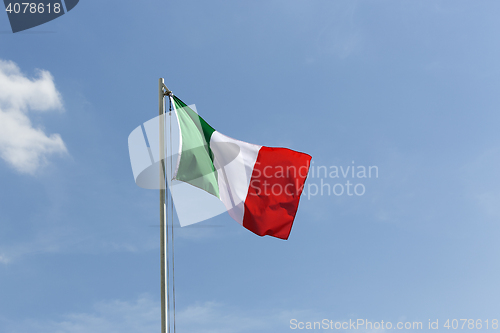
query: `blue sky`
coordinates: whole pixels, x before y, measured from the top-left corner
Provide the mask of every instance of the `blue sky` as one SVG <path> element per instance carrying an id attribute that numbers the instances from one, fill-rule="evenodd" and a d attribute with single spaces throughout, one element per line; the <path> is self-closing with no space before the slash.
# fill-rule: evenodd
<path id="1" fill-rule="evenodd" d="M 500 5 L 497 1 L 238 1 L 81 1 L 69 14 L 30 30 L 12 35 L 6 14 L 0 16 L 0 129 L 0 332 L 80 333 L 160 331 L 158 193 L 135 186 L 128 154 L 127 137 L 133 129 L 158 114 L 157 84 L 159 76 L 184 102 L 196 104 L 199 113 L 216 129 L 229 136 L 259 145 L 282 146 L 312 154 L 315 166 L 378 166 L 378 178 L 323 178 L 327 184 L 363 183 L 366 190 L 363 196 L 329 195 L 303 196 L 289 241 L 253 235 L 225 214 L 191 227 L 176 229 L 176 289 L 179 332 L 290 332 L 290 319 L 306 322 L 323 320 L 418 321 L 439 320 L 441 331 L 447 318 L 498 319 L 500 202 L 498 112 L 500 105 L 500 42 L 498 38 Z M 311 176 L 306 185 L 320 184 L 321 178 Z"/>

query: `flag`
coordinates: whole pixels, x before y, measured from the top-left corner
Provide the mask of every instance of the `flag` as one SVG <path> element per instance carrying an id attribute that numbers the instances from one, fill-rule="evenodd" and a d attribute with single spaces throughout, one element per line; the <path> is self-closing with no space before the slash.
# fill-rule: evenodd
<path id="1" fill-rule="evenodd" d="M 170 98 L 175 111 L 180 131 L 179 154 L 173 175 L 173 179 L 185 182 L 197 187 L 219 198 L 223 203 L 231 217 L 244 227 L 260 236 L 268 235 L 283 239 L 288 239 L 298 207 L 300 198 L 307 176 L 311 159 L 310 155 L 283 148 L 273 148 L 248 143 L 231 138 L 220 133 L 213 128 L 194 111 L 173 94 Z"/>

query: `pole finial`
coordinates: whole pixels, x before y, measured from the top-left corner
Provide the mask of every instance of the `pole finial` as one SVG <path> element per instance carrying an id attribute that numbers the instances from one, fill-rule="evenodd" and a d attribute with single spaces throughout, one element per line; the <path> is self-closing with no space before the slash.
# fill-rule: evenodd
<path id="1" fill-rule="evenodd" d="M 171 90 L 169 90 L 167 86 L 164 84 L 164 80 L 165 79 L 161 78 L 159 80 L 160 85 L 160 89 L 164 97 L 165 96 L 171 96 L 173 94 Z"/>

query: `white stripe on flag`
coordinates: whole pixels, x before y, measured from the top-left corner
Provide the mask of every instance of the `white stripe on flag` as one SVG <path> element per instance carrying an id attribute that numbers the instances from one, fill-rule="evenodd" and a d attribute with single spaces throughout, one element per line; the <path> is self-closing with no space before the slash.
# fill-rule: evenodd
<path id="1" fill-rule="evenodd" d="M 254 166 L 261 146 L 248 143 L 233 139 L 216 131 L 212 135 L 210 141 L 210 147 L 214 155 L 216 168 L 218 173 L 218 181 L 220 198 L 228 211 L 229 215 L 239 223 L 243 225 L 244 205 L 251 179 Z M 236 144 L 240 150 L 238 156 L 234 158 L 234 152 L 227 151 L 228 143 Z M 229 162 L 228 159 L 234 159 Z"/>

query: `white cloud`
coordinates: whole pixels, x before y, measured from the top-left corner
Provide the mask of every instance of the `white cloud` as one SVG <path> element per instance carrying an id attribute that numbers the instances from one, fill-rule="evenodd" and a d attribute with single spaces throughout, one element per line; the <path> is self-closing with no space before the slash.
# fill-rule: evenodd
<path id="1" fill-rule="evenodd" d="M 28 111 L 38 111 L 63 110 L 62 99 L 54 84 L 53 78 L 48 71 L 39 70 L 36 78 L 31 79 L 25 76 L 14 62 L 0 60 L 0 157 L 21 173 L 34 174 L 38 168 L 47 163 L 46 155 L 57 153 L 66 153 L 67 149 L 59 134 L 52 134 L 48 135 L 40 128 L 34 127 L 28 115 Z"/>

